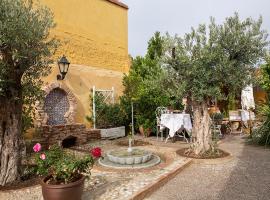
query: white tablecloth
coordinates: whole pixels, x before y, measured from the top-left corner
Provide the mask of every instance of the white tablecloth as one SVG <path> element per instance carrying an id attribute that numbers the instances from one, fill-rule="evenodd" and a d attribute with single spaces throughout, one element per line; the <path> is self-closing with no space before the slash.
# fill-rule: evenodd
<path id="1" fill-rule="evenodd" d="M 181 128 L 185 128 L 188 132 L 191 132 L 192 130 L 192 126 L 191 119 L 189 114 L 185 114 L 181 113 L 183 114 L 162 114 L 161 117 L 161 125 L 165 127 L 169 128 L 169 133 L 170 137 L 172 137 L 174 136 L 176 131 L 177 131 Z"/>
<path id="2" fill-rule="evenodd" d="M 251 120 L 255 120 L 255 116 L 254 112 L 245 110 L 241 110 L 240 113 L 241 111 L 241 115 L 242 121 L 247 122 L 251 117 Z"/>

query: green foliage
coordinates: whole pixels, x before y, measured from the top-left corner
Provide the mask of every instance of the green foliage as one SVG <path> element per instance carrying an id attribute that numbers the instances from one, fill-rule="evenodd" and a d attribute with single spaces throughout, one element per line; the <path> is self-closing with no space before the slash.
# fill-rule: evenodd
<path id="1" fill-rule="evenodd" d="M 263 121 L 263 123 L 252 132 L 251 138 L 253 141 L 254 142 L 261 145 L 270 145 L 270 103 L 269 99 L 270 95 L 270 60 L 269 58 L 270 57 L 266 58 L 267 63 L 261 66 L 260 71 L 259 81 L 261 85 L 262 88 L 267 92 L 268 98 L 266 104 L 261 106 L 259 109 L 259 116 L 257 117 L 261 117 Z"/>
<path id="2" fill-rule="evenodd" d="M 29 128 L 33 128 L 34 123 L 35 109 L 35 103 L 40 100 L 43 99 L 44 95 L 44 93 L 41 89 L 41 86 L 42 82 L 38 80 L 36 81 L 40 83 L 36 83 L 36 85 L 26 84 L 24 85 L 23 90 L 23 101 L 22 120 L 22 132 L 25 133 Z"/>
<path id="3" fill-rule="evenodd" d="M 170 70 L 174 72 L 173 78 L 184 87 L 185 94 L 195 101 L 202 102 L 206 102 L 210 99 L 215 97 L 220 99 L 225 98 L 227 94 L 223 91 L 237 92 L 252 81 L 255 66 L 264 56 L 268 43 L 266 39 L 267 35 L 265 31 L 261 30 L 262 18 L 260 18 L 256 21 L 250 18 L 241 21 L 237 13 L 234 16 L 226 18 L 225 23 L 217 25 L 212 17 L 207 30 L 206 25 L 199 25 L 198 29 L 192 28 L 191 32 L 187 34 L 182 38 L 175 36 L 174 38 L 170 37 L 167 39 L 173 46 L 169 46 L 168 51 L 173 47 L 176 47 L 176 59 L 167 56 L 165 60 Z"/>
<path id="4" fill-rule="evenodd" d="M 237 109 L 236 104 L 236 95 L 232 93 L 231 92 L 228 96 L 228 106 L 227 111 L 234 110 L 236 110 Z"/>
<path id="5" fill-rule="evenodd" d="M 125 125 L 125 120 L 126 116 L 124 112 L 119 103 L 111 104 L 106 103 L 105 100 L 104 96 L 100 94 L 95 96 L 96 116 L 96 127 L 99 128 L 108 128 L 117 127 Z M 93 121 L 93 116 L 87 116 L 86 119 L 90 122 L 92 123 Z"/>
<path id="6" fill-rule="evenodd" d="M 162 65 L 161 58 L 164 54 L 164 46 L 165 41 L 163 37 L 161 37 L 159 32 L 156 32 L 153 37 L 149 40 L 148 45 L 148 49 L 147 53 L 145 57 L 137 57 L 133 59 L 131 68 L 128 75 L 125 75 L 123 79 L 124 90 L 124 94 L 121 98 L 121 104 L 125 109 L 128 117 L 131 116 L 131 102 L 135 103 L 134 104 L 135 120 L 136 120 L 137 128 L 141 125 L 145 128 L 150 128 L 154 131 L 156 120 L 155 111 L 157 107 L 164 106 L 166 107 L 170 105 L 175 107 L 175 105 L 181 106 L 177 100 L 182 98 L 177 94 L 179 93 L 176 87 L 173 82 L 168 79 L 169 73 L 163 69 Z M 127 124 L 129 124 L 131 120 L 129 117 Z"/>
<path id="7" fill-rule="evenodd" d="M 263 122 L 258 128 L 256 128 L 252 133 L 251 138 L 253 141 L 254 142 L 260 145 L 270 145 L 270 103 L 268 100 L 267 104 L 263 105 L 259 110 L 259 114 L 261 118 L 262 116 Z"/>
<path id="8" fill-rule="evenodd" d="M 49 35 L 50 31 L 55 25 L 53 21 L 53 14 L 48 8 L 41 5 L 30 0 L 1 0 L 0 3 L 0 97 L 7 98 L 12 98 L 23 103 L 23 125 L 22 129 L 24 131 L 33 125 L 33 121 L 34 111 L 33 107 L 36 100 L 40 99 L 42 95 L 40 88 L 42 84 L 40 79 L 41 77 L 49 74 L 50 70 L 49 64 L 53 62 L 51 56 L 53 55 L 58 43 L 54 38 L 50 39 Z M 19 91 L 17 96 L 14 96 L 15 90 Z"/>
<path id="9" fill-rule="evenodd" d="M 36 174 L 44 176 L 52 176 L 50 182 L 54 184 L 59 184 L 63 183 L 65 184 L 73 182 L 77 180 L 83 175 L 90 176 L 90 171 L 94 163 L 94 159 L 91 155 L 87 155 L 80 159 L 76 158 L 75 156 L 71 154 L 66 152 L 58 146 L 54 145 L 55 146 L 51 146 L 49 150 L 44 152 L 40 154 L 40 153 L 36 154 L 35 160 L 37 165 L 36 170 Z M 46 156 L 45 159 L 41 159 L 41 154 L 44 154 Z"/>
<path id="10" fill-rule="evenodd" d="M 163 54 L 164 47 L 163 42 L 164 44 L 164 39 L 161 37 L 160 32 L 155 32 L 154 36 L 149 40 L 148 45 L 147 54 L 146 56 L 150 58 L 152 60 L 159 59 Z"/>
<path id="11" fill-rule="evenodd" d="M 221 124 L 221 123 L 223 119 L 223 114 L 221 113 L 212 113 L 211 116 L 210 116 L 213 121 L 213 124 L 214 122 L 217 126 L 217 124 Z"/>
<path id="12" fill-rule="evenodd" d="M 59 146 L 53 145 L 55 146 L 50 147 L 50 151 L 44 152 L 46 156 L 46 159 L 44 160 L 40 159 L 40 154 L 36 154 L 35 156 L 35 160 L 37 165 L 37 167 L 36 171 L 38 175 L 45 175 L 50 174 L 50 166 L 51 166 L 59 160 L 61 160 L 63 157 L 64 156 L 63 151 Z"/>
<path id="13" fill-rule="evenodd" d="M 266 58 L 266 64 L 261 65 L 260 70 L 259 81 L 261 86 L 265 91 L 270 92 L 270 58 L 269 54 Z"/>
<path id="14" fill-rule="evenodd" d="M 208 127 L 209 121 L 201 120 L 201 118 L 207 117 L 208 113 L 206 109 L 212 99 L 222 100 L 227 98 L 229 94 L 238 94 L 244 87 L 253 82 L 255 67 L 264 57 L 269 43 L 267 40 L 267 32 L 261 29 L 262 21 L 261 16 L 257 21 L 250 18 L 241 20 L 236 12 L 233 16 L 226 18 L 223 24 L 216 24 L 213 18 L 208 26 L 202 24 L 196 29 L 192 28 L 191 32 L 182 37 L 175 36 L 173 37 L 167 35 L 167 42 L 164 59 L 164 65 L 171 74 L 170 78 L 178 85 L 182 87 L 183 95 L 189 99 L 192 105 L 195 117 L 194 118 L 194 130 L 193 134 L 197 136 L 197 140 L 191 145 L 191 150 L 197 154 L 202 154 L 210 148 L 215 149 L 217 144 L 212 142 L 209 129 L 205 129 L 203 134 L 195 133 L 203 126 Z M 173 48 L 175 49 L 175 56 L 170 56 Z"/>

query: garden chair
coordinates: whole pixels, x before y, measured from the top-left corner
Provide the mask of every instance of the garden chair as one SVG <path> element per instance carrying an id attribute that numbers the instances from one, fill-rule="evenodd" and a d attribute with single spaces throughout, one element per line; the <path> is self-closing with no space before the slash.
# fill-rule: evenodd
<path id="1" fill-rule="evenodd" d="M 222 133 L 221 129 L 223 117 L 221 113 L 213 113 L 211 119 L 211 127 L 213 133 L 215 133 L 213 134 L 218 133 L 218 136 L 221 137 L 223 136 Z"/>
<path id="2" fill-rule="evenodd" d="M 168 113 L 168 109 L 165 107 L 157 107 L 156 111 L 155 111 L 157 123 L 156 131 L 157 139 L 158 140 L 159 133 L 161 133 L 161 140 L 163 140 L 163 132 L 166 127 L 165 127 L 160 123 L 161 121 L 161 115 L 167 113 Z"/>
<path id="3" fill-rule="evenodd" d="M 213 123 L 211 129 L 212 127 L 212 130 L 215 134 L 217 131 L 219 138 L 221 138 L 223 137 L 223 135 L 221 131 L 221 125 L 216 125 L 218 124 Z"/>

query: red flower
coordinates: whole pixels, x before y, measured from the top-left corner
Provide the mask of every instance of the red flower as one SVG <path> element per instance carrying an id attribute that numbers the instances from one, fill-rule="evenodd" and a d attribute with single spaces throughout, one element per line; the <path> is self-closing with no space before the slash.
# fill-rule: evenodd
<path id="1" fill-rule="evenodd" d="M 102 157 L 101 156 L 101 148 L 97 147 L 95 149 L 94 147 L 91 151 L 92 156 L 96 158 Z"/>

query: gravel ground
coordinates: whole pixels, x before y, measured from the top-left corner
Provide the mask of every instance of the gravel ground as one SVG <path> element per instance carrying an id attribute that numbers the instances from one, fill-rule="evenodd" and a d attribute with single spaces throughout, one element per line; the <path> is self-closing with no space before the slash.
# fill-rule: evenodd
<path id="1" fill-rule="evenodd" d="M 270 200 L 270 149 L 245 144 L 245 140 L 239 136 L 227 137 L 224 142 L 219 147 L 233 154 L 233 158 L 229 161 L 212 164 L 207 164 L 203 163 L 197 164 L 193 164 L 179 174 L 165 185 L 150 196 L 146 200 L 202 200 L 206 199 L 211 200 L 219 199 L 226 200 Z"/>

